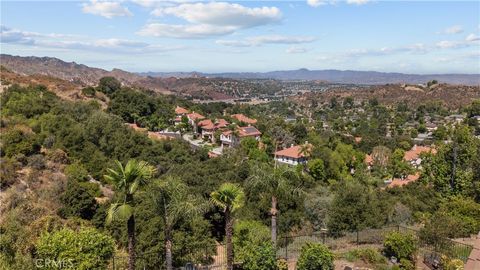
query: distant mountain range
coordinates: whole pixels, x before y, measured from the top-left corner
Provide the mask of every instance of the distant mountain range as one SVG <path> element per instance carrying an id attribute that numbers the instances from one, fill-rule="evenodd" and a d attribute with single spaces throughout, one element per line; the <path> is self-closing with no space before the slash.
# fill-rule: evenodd
<path id="1" fill-rule="evenodd" d="M 128 85 L 147 85 L 161 91 L 163 90 L 167 91 L 171 86 L 169 82 L 161 79 L 170 77 L 183 78 L 200 78 L 204 77 L 213 78 L 246 79 L 265 79 L 288 80 L 312 80 L 325 81 L 333 83 L 360 84 L 372 84 L 376 85 L 383 84 L 405 83 L 416 84 L 423 83 L 433 80 L 449 84 L 480 85 L 480 74 L 431 74 L 427 75 L 377 72 L 373 71 L 310 70 L 306 69 L 264 72 L 214 73 L 188 72 L 156 72 L 134 73 L 118 69 L 114 69 L 110 71 L 98 68 L 95 68 L 73 62 L 66 62 L 56 58 L 48 57 L 26 57 L 1 54 L 1 65 L 17 73 L 29 75 L 37 74 L 51 76 L 69 81 L 80 82 L 84 84 L 95 84 L 102 76 L 113 76 Z"/>
<path id="2" fill-rule="evenodd" d="M 442 83 L 472 85 L 480 85 L 480 74 L 415 74 L 391 73 L 371 71 L 333 70 L 317 70 L 300 69 L 296 70 L 290 70 L 265 72 L 213 73 L 187 72 L 154 72 L 138 73 L 143 76 L 162 77 L 214 77 L 238 79 L 265 79 L 288 80 L 314 80 L 327 81 L 333 83 L 358 84 L 372 84 L 376 85 L 381 84 L 404 83 L 416 84 L 425 83 L 431 80 L 436 80 Z"/>

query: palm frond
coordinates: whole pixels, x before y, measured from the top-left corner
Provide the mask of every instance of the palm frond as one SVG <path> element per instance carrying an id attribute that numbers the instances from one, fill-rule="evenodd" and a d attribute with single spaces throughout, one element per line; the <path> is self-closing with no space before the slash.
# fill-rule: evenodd
<path id="1" fill-rule="evenodd" d="M 225 211 L 228 207 L 232 212 L 242 207 L 244 203 L 245 199 L 244 192 L 240 186 L 232 183 L 223 183 L 217 191 L 212 192 L 210 200 L 213 204 L 221 208 Z"/>
<path id="2" fill-rule="evenodd" d="M 114 221 L 118 220 L 123 221 L 127 220 L 133 215 L 134 211 L 133 212 L 133 207 L 128 204 L 113 203 L 110 207 L 107 212 L 107 216 L 106 218 L 107 224 L 109 224 Z"/>

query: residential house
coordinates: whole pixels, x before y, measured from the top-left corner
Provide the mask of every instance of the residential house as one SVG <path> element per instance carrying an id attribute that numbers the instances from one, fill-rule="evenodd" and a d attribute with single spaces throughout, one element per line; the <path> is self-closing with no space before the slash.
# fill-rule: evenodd
<path id="1" fill-rule="evenodd" d="M 404 179 L 400 178 L 395 178 L 391 180 L 386 182 L 388 187 L 390 188 L 403 186 L 415 181 L 417 181 L 420 177 L 420 173 L 416 173 L 412 175 L 409 175 L 405 178 Z"/>
<path id="2" fill-rule="evenodd" d="M 428 146 L 420 146 L 414 145 L 411 150 L 405 152 L 404 156 L 404 160 L 416 168 L 420 167 L 422 160 L 420 156 L 423 153 L 429 153 L 436 154 L 436 149 L 433 148 Z"/>
<path id="3" fill-rule="evenodd" d="M 236 147 L 240 142 L 243 138 L 252 137 L 256 139 L 256 140 L 260 140 L 261 132 L 256 129 L 256 128 L 252 126 L 249 126 L 245 127 L 237 127 L 235 131 L 229 130 L 223 131 L 220 137 L 222 148 L 225 147 Z"/>
<path id="4" fill-rule="evenodd" d="M 253 125 L 257 123 L 257 120 L 255 119 L 250 118 L 242 114 L 234 114 L 230 116 L 240 122 L 241 122 L 245 123 L 249 125 Z"/>
<path id="5" fill-rule="evenodd" d="M 291 165 L 306 164 L 308 161 L 308 159 L 302 151 L 302 145 L 297 145 L 275 152 L 275 157 L 274 157 L 276 161 L 281 163 Z M 311 147 L 311 145 L 308 146 Z"/>
<path id="6" fill-rule="evenodd" d="M 178 106 L 175 108 L 175 112 L 176 116 L 174 121 L 176 126 L 177 125 L 181 122 L 183 116 L 186 116 L 189 112 L 188 110 L 182 107 Z"/>
<path id="7" fill-rule="evenodd" d="M 196 125 L 200 128 L 200 131 L 203 139 L 204 138 L 214 143 L 215 141 L 215 131 L 221 129 L 225 129 L 229 124 L 226 120 L 222 119 L 216 119 L 215 123 L 213 123 L 213 121 L 209 119 L 205 119 L 201 121 Z"/>
<path id="8" fill-rule="evenodd" d="M 191 125 L 194 132 L 194 133 L 198 133 L 198 129 L 197 122 L 198 121 L 205 119 L 206 118 L 202 115 L 195 112 L 193 112 L 186 115 L 188 119 L 189 124 Z"/>

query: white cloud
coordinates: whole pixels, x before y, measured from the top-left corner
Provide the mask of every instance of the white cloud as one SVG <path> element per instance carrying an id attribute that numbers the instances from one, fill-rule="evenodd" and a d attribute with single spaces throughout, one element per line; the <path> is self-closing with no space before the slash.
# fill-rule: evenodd
<path id="1" fill-rule="evenodd" d="M 317 7 L 328 4 L 328 2 L 324 0 L 307 0 L 307 4 L 313 7 Z"/>
<path id="2" fill-rule="evenodd" d="M 82 12 L 102 16 L 110 19 L 114 17 L 129 16 L 134 15 L 127 9 L 129 8 L 124 7 L 118 2 L 101 1 L 95 0 L 91 0 L 91 2 L 87 4 L 83 4 Z"/>
<path id="3" fill-rule="evenodd" d="M 307 5 L 314 7 L 317 7 L 327 5 L 334 5 L 341 1 L 337 0 L 307 0 Z M 346 0 L 345 3 L 351 5 L 362 5 L 371 2 L 371 0 Z"/>
<path id="4" fill-rule="evenodd" d="M 451 26 L 445 29 L 444 29 L 443 33 L 448 34 L 458 34 L 463 32 L 463 30 L 462 26 L 458 25 L 453 25 L 455 26 Z"/>
<path id="5" fill-rule="evenodd" d="M 362 5 L 367 3 L 371 1 L 369 0 L 347 0 L 348 5 L 349 4 Z"/>
<path id="6" fill-rule="evenodd" d="M 476 41 L 480 40 L 480 37 L 479 36 L 472 33 L 473 34 L 469 34 L 466 38 L 465 40 L 470 42 L 475 41 Z"/>
<path id="7" fill-rule="evenodd" d="M 467 46 L 468 45 L 464 42 L 460 41 L 453 41 L 443 40 L 445 41 L 441 41 L 435 44 L 437 48 L 445 49 L 449 49 L 462 48 Z"/>
<path id="8" fill-rule="evenodd" d="M 148 36 L 180 38 L 206 38 L 234 33 L 236 31 L 279 22 L 282 18 L 282 12 L 276 7 L 258 7 L 252 8 L 243 6 L 235 3 L 219 2 L 212 2 L 204 3 L 201 2 L 197 3 L 183 3 L 172 6 L 166 6 L 160 3 L 151 13 L 156 16 L 173 16 L 185 20 L 188 24 L 178 24 L 150 23 L 144 26 L 137 34 Z M 149 5 L 149 3 L 144 3 L 144 5 Z"/>
<path id="9" fill-rule="evenodd" d="M 315 41 L 315 37 L 307 36 L 295 36 L 273 35 L 265 35 L 261 36 L 248 37 L 242 40 L 217 40 L 216 43 L 221 45 L 235 47 L 247 47 L 260 46 L 266 44 L 294 44 L 309 43 Z"/>
<path id="10" fill-rule="evenodd" d="M 213 36 L 217 36 L 229 34 L 235 32 L 238 28 L 230 26 L 217 26 L 204 24 L 196 25 L 176 25 L 156 23 L 151 23 L 144 26 L 137 34 L 144 36 L 164 37 L 175 38 L 195 39 L 202 38 L 208 38 Z"/>
<path id="11" fill-rule="evenodd" d="M 293 46 L 291 47 L 290 47 L 286 49 L 286 53 L 292 54 L 303 53 L 307 52 L 308 50 L 306 48 Z"/>
<path id="12" fill-rule="evenodd" d="M 111 38 L 109 39 L 97 39 L 92 40 L 85 37 L 81 37 L 72 35 L 54 34 L 43 34 L 12 29 L 2 25 L 0 28 L 0 43 L 9 44 L 14 44 L 30 46 L 34 46 L 40 48 L 67 49 L 74 50 L 97 51 L 112 53 L 142 53 L 171 51 L 186 48 L 183 46 L 174 46 L 151 44 L 137 41 Z M 62 37 L 63 39 L 59 41 L 58 37 Z"/>

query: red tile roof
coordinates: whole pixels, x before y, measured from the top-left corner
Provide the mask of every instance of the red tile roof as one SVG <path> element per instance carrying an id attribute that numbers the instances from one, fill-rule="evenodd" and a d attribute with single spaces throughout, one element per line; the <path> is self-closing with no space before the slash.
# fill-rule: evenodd
<path id="1" fill-rule="evenodd" d="M 300 145 L 296 145 L 276 152 L 275 153 L 276 156 L 284 156 L 294 158 L 300 158 L 306 156 L 300 151 L 302 150 L 302 146 Z"/>
<path id="2" fill-rule="evenodd" d="M 411 161 L 419 158 L 420 154 L 423 153 L 427 153 L 431 152 L 432 154 L 436 154 L 436 149 L 426 146 L 420 146 L 414 145 L 411 150 L 405 152 L 404 159 L 407 161 Z"/>
<path id="3" fill-rule="evenodd" d="M 256 124 L 258 120 L 250 118 L 242 114 L 235 114 L 231 116 L 231 117 L 236 119 L 241 122 L 243 122 L 249 124 Z"/>
<path id="4" fill-rule="evenodd" d="M 248 126 L 246 127 L 237 127 L 237 129 L 239 137 L 260 136 L 261 134 L 261 132 L 256 129 L 256 128 L 252 126 Z M 222 133 L 224 135 L 228 135 L 232 133 L 232 131 L 231 130 L 227 130 Z"/>
<path id="5" fill-rule="evenodd" d="M 389 183 L 388 187 L 404 186 L 410 183 L 418 180 L 420 176 L 420 175 L 417 171 L 417 173 L 413 175 L 409 175 L 404 179 L 394 178 L 391 183 Z"/>
<path id="6" fill-rule="evenodd" d="M 187 117 L 192 120 L 198 120 L 196 119 L 200 120 L 205 118 L 204 116 L 195 112 L 188 114 Z"/>
<path id="7" fill-rule="evenodd" d="M 188 110 L 182 107 L 178 106 L 175 108 L 175 113 L 178 114 L 188 114 L 189 112 Z"/>
<path id="8" fill-rule="evenodd" d="M 228 126 L 229 124 L 229 122 L 224 119 L 220 119 L 222 118 L 218 119 L 217 119 L 215 124 L 216 128 L 224 128 Z"/>

